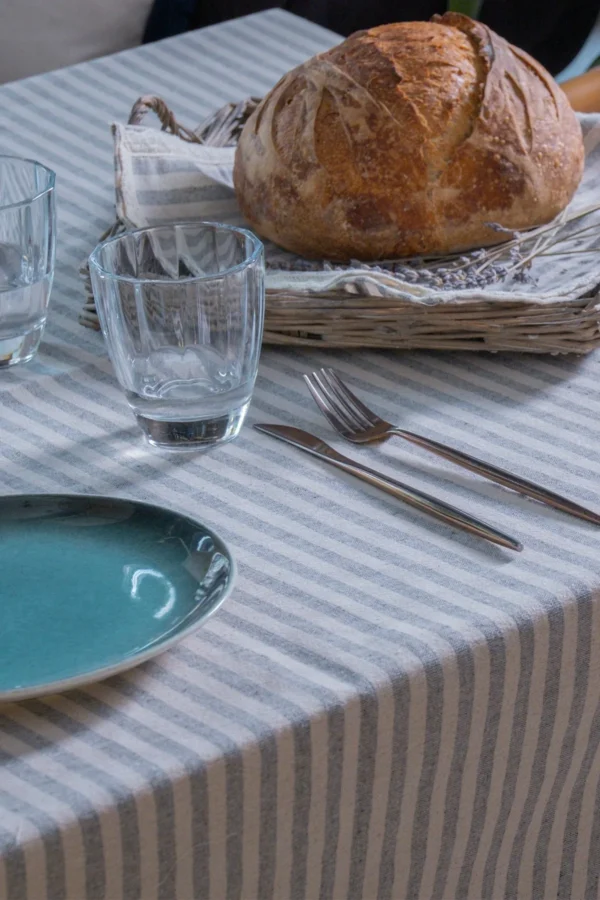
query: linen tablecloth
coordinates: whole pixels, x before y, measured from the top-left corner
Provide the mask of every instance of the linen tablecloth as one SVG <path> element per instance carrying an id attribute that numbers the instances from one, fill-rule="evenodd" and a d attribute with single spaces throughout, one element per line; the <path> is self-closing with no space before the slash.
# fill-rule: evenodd
<path id="1" fill-rule="evenodd" d="M 77 323 L 83 293 L 76 270 L 98 235 L 114 218 L 110 121 L 122 121 L 139 94 L 161 94 L 184 121 L 194 121 L 229 100 L 266 91 L 286 69 L 336 42 L 336 36 L 281 11 L 271 11 L 1 88 L 0 152 L 36 157 L 57 170 L 60 236 L 49 325 L 40 355 L 30 366 L 0 373 L 0 489 L 5 492 L 91 492 L 146 499 L 197 516 L 229 540 L 240 564 L 237 588 L 216 617 L 183 644 L 143 667 L 87 689 L 0 708 L 0 898 L 110 898 L 244 900 L 468 898 L 589 898 L 598 896 L 600 864 L 600 532 L 395 442 L 354 454 L 509 531 L 526 544 L 519 556 L 449 530 L 245 426 L 239 440 L 207 454 L 170 458 L 146 450 L 115 380 L 100 336 Z M 339 444 L 303 387 L 301 372 L 330 363 L 381 413 L 600 508 L 600 358 L 326 352 L 265 349 L 249 420 L 294 423 Z M 10 585 L 3 584 L 0 602 L 10 602 Z"/>

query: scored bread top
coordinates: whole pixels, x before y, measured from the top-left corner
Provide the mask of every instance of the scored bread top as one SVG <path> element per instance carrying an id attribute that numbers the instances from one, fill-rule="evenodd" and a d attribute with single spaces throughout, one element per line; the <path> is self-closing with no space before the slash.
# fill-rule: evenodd
<path id="1" fill-rule="evenodd" d="M 237 196 L 246 218 L 258 233 L 305 257 L 369 260 L 458 250 L 494 243 L 503 237 L 486 225 L 491 221 L 516 230 L 548 221 L 567 205 L 583 173 L 583 147 L 580 127 L 562 91 L 542 66 L 484 26 L 458 14 L 449 13 L 430 22 L 397 23 L 357 33 L 328 52 L 316 56 L 283 77 L 247 121 L 237 148 L 234 178 Z"/>

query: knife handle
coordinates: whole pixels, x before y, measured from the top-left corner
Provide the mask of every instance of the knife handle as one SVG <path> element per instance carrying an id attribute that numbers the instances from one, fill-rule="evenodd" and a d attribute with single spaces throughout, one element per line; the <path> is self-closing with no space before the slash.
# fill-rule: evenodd
<path id="1" fill-rule="evenodd" d="M 444 502 L 403 483 L 387 477 L 367 467 L 342 457 L 338 458 L 323 454 L 314 454 L 340 469 L 429 515 L 445 523 L 504 547 L 520 552 L 523 548 L 522 544 L 512 537 Z"/>

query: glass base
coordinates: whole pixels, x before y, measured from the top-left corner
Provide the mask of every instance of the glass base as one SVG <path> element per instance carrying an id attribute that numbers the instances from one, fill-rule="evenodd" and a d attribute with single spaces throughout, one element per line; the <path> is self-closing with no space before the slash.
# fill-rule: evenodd
<path id="1" fill-rule="evenodd" d="M 36 354 L 40 344 L 44 328 L 45 322 L 42 322 L 40 325 L 23 335 L 19 335 L 14 337 L 0 338 L 0 367 L 6 367 L 29 362 Z"/>
<path id="2" fill-rule="evenodd" d="M 249 406 L 249 402 L 222 417 L 188 421 L 155 420 L 136 413 L 136 418 L 149 444 L 155 448 L 168 451 L 187 452 L 207 449 L 235 438 L 240 430 Z"/>

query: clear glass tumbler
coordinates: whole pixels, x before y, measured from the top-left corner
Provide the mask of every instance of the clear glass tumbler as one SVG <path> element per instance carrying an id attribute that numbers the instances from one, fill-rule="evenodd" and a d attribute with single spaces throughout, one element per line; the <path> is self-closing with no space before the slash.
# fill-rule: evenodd
<path id="1" fill-rule="evenodd" d="M 0 367 L 31 361 L 39 346 L 45 325 L 54 269 L 56 222 L 54 197 L 55 173 L 36 161 L 0 155 Z"/>
<path id="2" fill-rule="evenodd" d="M 171 450 L 194 450 L 231 439 L 238 434 L 249 406 L 258 367 L 264 319 L 264 259 L 262 243 L 247 230 L 210 223 L 188 223 L 160 226 L 129 232 L 101 243 L 90 256 L 90 269 L 97 310 L 115 372 L 144 434 L 153 446 Z"/>

